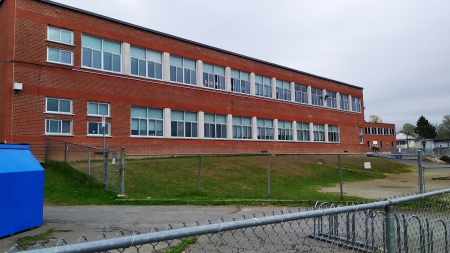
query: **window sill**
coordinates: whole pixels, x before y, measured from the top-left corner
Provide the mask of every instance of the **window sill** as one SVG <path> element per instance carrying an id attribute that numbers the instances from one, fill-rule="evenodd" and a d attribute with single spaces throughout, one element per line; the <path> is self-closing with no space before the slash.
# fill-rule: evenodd
<path id="1" fill-rule="evenodd" d="M 74 67 L 72 66 L 74 66 L 72 62 L 72 64 L 68 64 L 59 62 L 48 61 L 47 59 L 46 63 L 55 64 L 66 66 Z"/>
<path id="2" fill-rule="evenodd" d="M 45 133 L 44 136 L 61 136 L 70 137 L 74 137 L 74 136 L 73 134 L 69 134 L 55 133 Z"/>
<path id="3" fill-rule="evenodd" d="M 57 115 L 63 115 L 74 116 L 76 115 L 72 113 L 68 113 L 54 112 L 42 112 L 45 114 L 54 115 L 52 114 Z"/>

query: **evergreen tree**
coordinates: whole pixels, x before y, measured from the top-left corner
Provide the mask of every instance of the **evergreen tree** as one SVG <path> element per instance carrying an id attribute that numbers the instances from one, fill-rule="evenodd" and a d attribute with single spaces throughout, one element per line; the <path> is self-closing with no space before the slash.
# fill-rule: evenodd
<path id="1" fill-rule="evenodd" d="M 421 116 L 418 120 L 416 126 L 414 127 L 414 131 L 418 136 L 418 138 L 426 138 L 430 139 L 438 137 L 437 136 L 437 134 L 436 127 L 431 124 L 424 116 Z"/>

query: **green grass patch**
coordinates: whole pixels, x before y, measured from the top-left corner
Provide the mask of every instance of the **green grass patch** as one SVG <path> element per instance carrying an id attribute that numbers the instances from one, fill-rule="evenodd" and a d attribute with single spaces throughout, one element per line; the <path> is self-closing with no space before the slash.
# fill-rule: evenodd
<path id="1" fill-rule="evenodd" d="M 185 250 L 188 246 L 196 243 L 197 241 L 198 240 L 194 237 L 190 237 L 185 239 L 180 243 L 170 248 L 172 249 L 169 250 L 164 252 L 169 253 L 180 253 L 185 252 Z"/>
<path id="2" fill-rule="evenodd" d="M 339 193 L 320 192 L 321 188 L 339 185 L 339 167 L 337 156 L 309 155 L 284 155 L 270 156 L 270 176 L 267 166 L 268 156 L 249 155 L 245 156 L 202 156 L 199 183 L 199 157 L 156 157 L 140 159 L 127 159 L 125 174 L 125 197 L 119 199 L 115 193 L 105 191 L 102 183 L 103 177 L 103 163 L 95 161 L 91 162 L 91 176 L 86 175 L 86 162 L 75 162 L 70 165 L 60 162 L 47 161 L 44 166 L 46 171 L 45 198 L 47 203 L 66 205 L 87 204 L 107 205 L 111 204 L 168 205 L 186 204 L 199 205 L 294 205 L 309 204 L 321 201 L 337 202 L 341 201 Z M 342 156 L 341 165 L 343 182 L 367 181 L 386 177 L 391 174 L 410 172 L 412 168 L 402 163 L 398 163 L 385 159 L 362 156 Z M 361 198 L 349 196 L 344 196 L 344 201 L 362 200 Z M 371 162 L 371 170 L 364 169 L 364 162 Z M 270 177 L 270 197 L 268 181 Z"/>
<path id="3" fill-rule="evenodd" d="M 116 194 L 112 192 L 103 191 L 104 188 L 102 183 L 90 176 L 73 168 L 64 162 L 46 161 L 43 165 L 45 172 L 45 177 L 44 198 L 46 203 L 62 205 L 88 205 L 92 204 L 101 205 L 108 205 L 113 203 L 116 198 Z"/>
<path id="4" fill-rule="evenodd" d="M 54 229 L 52 228 L 43 233 L 37 235 L 31 236 L 27 236 L 17 239 L 16 244 L 22 249 L 26 250 L 30 247 L 34 246 L 37 242 L 41 241 L 45 242 L 46 238 L 51 235 L 54 231 Z"/>

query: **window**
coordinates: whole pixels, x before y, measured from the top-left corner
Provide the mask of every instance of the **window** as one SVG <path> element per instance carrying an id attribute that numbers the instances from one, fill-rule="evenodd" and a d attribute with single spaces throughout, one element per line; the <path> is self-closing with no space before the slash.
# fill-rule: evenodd
<path id="1" fill-rule="evenodd" d="M 163 109 L 131 106 L 131 136 L 163 136 Z"/>
<path id="2" fill-rule="evenodd" d="M 339 127 L 334 125 L 328 125 L 328 141 L 331 142 L 338 142 L 340 141 L 339 134 Z"/>
<path id="3" fill-rule="evenodd" d="M 364 144 L 363 136 L 359 136 L 359 142 L 360 144 Z"/>
<path id="4" fill-rule="evenodd" d="M 176 137 L 197 137 L 197 113 L 193 112 L 177 111 L 171 111 L 171 136 Z"/>
<path id="5" fill-rule="evenodd" d="M 307 123 L 297 122 L 297 140 L 300 141 L 310 141 L 310 134 L 309 127 L 309 123 Z"/>
<path id="6" fill-rule="evenodd" d="M 220 115 L 204 113 L 204 137 L 207 138 L 225 138 L 227 137 L 226 122 L 226 116 L 224 115 Z"/>
<path id="7" fill-rule="evenodd" d="M 86 35 L 82 35 L 82 45 L 83 49 L 82 54 L 82 66 L 85 67 L 115 72 L 121 72 L 121 43 L 116 42 L 105 39 L 98 38 Z"/>
<path id="8" fill-rule="evenodd" d="M 72 133 L 72 122 L 71 120 L 57 119 L 46 119 L 46 128 L 45 130 L 46 134 L 60 134 L 67 135 Z"/>
<path id="9" fill-rule="evenodd" d="M 359 135 L 362 135 L 363 134 L 363 130 L 360 126 L 359 128 Z"/>
<path id="10" fill-rule="evenodd" d="M 313 129 L 314 141 L 320 142 L 324 142 L 325 140 L 325 126 L 322 124 L 313 124 Z"/>
<path id="11" fill-rule="evenodd" d="M 162 53 L 146 49 L 140 48 L 135 46 L 131 46 L 130 50 L 131 60 L 131 74 L 133 75 L 151 78 L 158 79 L 162 79 Z"/>
<path id="12" fill-rule="evenodd" d="M 323 102 L 322 89 L 320 89 L 312 87 L 311 89 L 312 97 L 312 104 L 315 105 L 319 106 L 323 106 Z"/>
<path id="13" fill-rule="evenodd" d="M 104 115 L 106 116 L 110 116 L 110 107 L 109 103 L 93 102 L 88 102 L 88 115 L 93 116 L 100 116 Z"/>
<path id="14" fill-rule="evenodd" d="M 249 73 L 237 70 L 232 69 L 231 72 L 231 91 L 241 93 L 250 94 L 250 88 Z"/>
<path id="15" fill-rule="evenodd" d="M 51 26 L 48 26 L 48 35 L 47 39 L 50 41 L 66 44 L 71 45 L 73 45 L 73 31 L 68 30 Z"/>
<path id="16" fill-rule="evenodd" d="M 47 61 L 50 62 L 64 64 L 69 65 L 73 65 L 73 52 L 68 50 L 60 49 L 49 47 L 47 49 Z"/>
<path id="17" fill-rule="evenodd" d="M 273 120 L 269 119 L 257 119 L 257 135 L 258 139 L 263 139 L 272 140 L 274 139 L 274 135 Z"/>
<path id="18" fill-rule="evenodd" d="M 197 85 L 196 84 L 196 64 L 195 60 L 180 57 L 171 55 L 170 58 L 170 80 L 174 82 Z"/>
<path id="19" fill-rule="evenodd" d="M 371 148 L 369 147 L 371 147 L 370 142 L 371 141 L 367 141 L 367 147 Z"/>
<path id="20" fill-rule="evenodd" d="M 308 103 L 308 101 L 307 86 L 299 84 L 295 84 L 295 101 L 298 102 L 306 104 Z"/>
<path id="21" fill-rule="evenodd" d="M 337 108 L 337 93 L 332 91 L 326 91 L 326 97 L 327 103 L 327 107 L 332 108 Z"/>
<path id="22" fill-rule="evenodd" d="M 203 86 L 215 89 L 225 90 L 225 68 L 221 66 L 219 66 L 207 63 L 203 63 Z"/>
<path id="23" fill-rule="evenodd" d="M 105 127 L 102 126 L 102 122 L 89 121 L 88 124 L 88 135 L 92 135 L 103 136 L 103 134 L 104 132 L 106 136 L 110 136 L 110 124 L 109 122 L 105 122 Z"/>
<path id="24" fill-rule="evenodd" d="M 288 121 L 283 121 L 279 120 L 278 123 L 278 140 L 293 140 L 292 127 L 292 122 Z"/>
<path id="25" fill-rule="evenodd" d="M 57 113 L 69 114 L 72 113 L 72 100 L 67 99 L 53 98 L 48 98 L 47 96 L 46 101 L 46 112 Z"/>
<path id="26" fill-rule="evenodd" d="M 252 126 L 250 117 L 246 117 L 234 116 L 232 118 L 232 126 L 233 138 L 236 139 L 252 139 L 252 137 L 251 126 Z"/>
<path id="27" fill-rule="evenodd" d="M 352 95 L 352 111 L 357 112 L 361 112 L 361 99 L 357 97 L 353 97 Z"/>
<path id="28" fill-rule="evenodd" d="M 340 94 L 340 109 L 343 110 L 349 110 L 349 99 L 348 101 L 349 96 L 345 94 Z"/>
<path id="29" fill-rule="evenodd" d="M 272 98 L 272 92 L 271 79 L 268 77 L 263 76 L 259 75 L 255 75 L 255 95 L 260 96 Z"/>
<path id="30" fill-rule="evenodd" d="M 291 100 L 291 96 L 290 83 L 286 81 L 278 80 L 276 80 L 276 98 L 278 99 L 290 101 Z"/>

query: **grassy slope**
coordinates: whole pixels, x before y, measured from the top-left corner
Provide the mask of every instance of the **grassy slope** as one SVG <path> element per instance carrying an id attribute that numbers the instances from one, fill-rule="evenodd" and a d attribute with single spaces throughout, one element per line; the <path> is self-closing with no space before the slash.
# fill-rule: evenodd
<path id="1" fill-rule="evenodd" d="M 322 187 L 333 186 L 339 183 L 339 171 L 336 157 L 279 155 L 270 157 L 271 195 L 268 199 L 267 170 L 267 156 L 202 157 L 201 179 L 200 192 L 197 191 L 198 165 L 198 157 L 158 158 L 153 158 L 134 160 L 128 158 L 125 175 L 126 199 L 131 200 L 124 203 L 145 204 L 270 204 L 290 203 L 295 204 L 308 202 L 323 201 L 340 201 L 340 195 L 336 193 L 322 193 L 317 191 Z M 342 158 L 343 182 L 368 180 L 384 177 L 389 174 L 409 171 L 407 165 L 391 162 L 380 158 L 357 157 L 346 156 Z M 90 181 L 78 174 L 71 172 L 75 182 L 90 186 L 77 190 L 74 184 L 71 190 L 65 189 L 64 193 L 71 196 L 72 200 L 66 201 L 67 204 L 82 203 L 107 203 L 111 202 L 112 195 L 107 193 L 93 193 L 101 190 L 102 186 L 94 181 Z M 45 199 L 51 202 L 62 201 L 64 197 L 62 192 L 55 191 L 59 196 L 49 196 Z M 90 170 L 96 178 L 101 178 L 102 168 L 100 162 L 97 167 Z M 364 170 L 362 161 L 370 161 L 372 165 L 372 170 Z M 68 188 L 61 180 L 55 188 Z M 345 201 L 357 199 L 346 196 Z M 291 202 L 282 202 L 286 200 Z"/>

